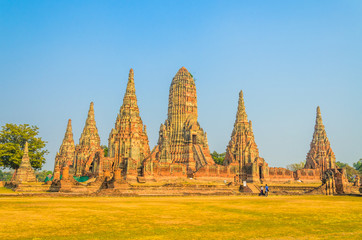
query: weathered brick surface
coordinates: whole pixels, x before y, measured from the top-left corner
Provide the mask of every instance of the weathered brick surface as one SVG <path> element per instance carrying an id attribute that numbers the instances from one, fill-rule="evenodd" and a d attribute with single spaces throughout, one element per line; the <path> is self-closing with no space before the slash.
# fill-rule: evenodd
<path id="1" fill-rule="evenodd" d="M 312 141 L 310 145 L 310 149 L 307 155 L 305 169 L 320 169 L 321 172 L 325 172 L 328 169 L 332 169 L 336 168 L 335 162 L 336 160 L 334 153 L 331 148 L 329 140 L 326 133 L 325 128 L 322 121 L 322 115 L 321 117 L 320 106 L 317 107 L 317 112 L 315 128 Z"/>
<path id="2" fill-rule="evenodd" d="M 201 127 L 197 120 L 198 116 L 197 109 L 197 99 L 195 83 L 193 77 L 186 68 L 182 67 L 177 73 L 173 79 L 170 87 L 168 111 L 168 117 L 164 124 L 161 124 L 157 146 L 153 150 L 150 156 L 144 161 L 144 175 L 154 175 L 156 178 L 158 174 L 181 175 L 192 177 L 199 169 L 207 165 L 211 165 L 215 164 L 210 155 L 206 132 Z M 164 170 L 160 170 L 154 171 L 154 169 L 161 169 L 163 164 L 181 165 L 178 167 L 181 168 L 184 164 L 187 168 L 186 173 L 182 172 L 172 171 L 171 167 Z"/>
<path id="3" fill-rule="evenodd" d="M 79 143 L 75 148 L 75 173 L 77 176 L 90 175 L 97 175 L 102 172 L 102 165 L 101 158 L 103 158 L 103 150 L 100 146 L 100 139 L 96 125 L 94 113 L 94 106 L 93 102 L 91 102 L 86 121 L 83 131 L 80 138 Z"/>
<path id="4" fill-rule="evenodd" d="M 150 154 L 150 149 L 146 129 L 146 125 L 144 125 L 140 116 L 140 112 L 138 107 L 136 94 L 135 90 L 134 75 L 133 69 L 131 69 L 129 73 L 128 83 L 121 108 L 116 120 L 115 126 L 112 130 L 109 136 L 109 157 L 113 159 L 113 170 L 122 169 L 121 175 L 129 179 L 132 178 L 136 179 L 143 159 Z"/>
<path id="5" fill-rule="evenodd" d="M 55 161 L 55 165 L 64 166 L 68 166 L 72 169 L 73 169 L 75 154 L 75 147 L 72 130 L 71 119 L 69 119 L 68 122 L 64 138 L 59 150 L 59 151 L 56 155 Z"/>
<path id="6" fill-rule="evenodd" d="M 24 152 L 21 163 L 18 169 L 17 168 L 13 177 L 12 182 L 18 183 L 27 182 L 36 182 L 36 178 L 34 170 L 31 166 L 28 153 L 28 142 L 25 143 Z"/>
<path id="7" fill-rule="evenodd" d="M 229 143 L 226 149 L 226 154 L 224 162 L 224 166 L 234 166 L 237 170 L 239 181 L 257 182 L 269 180 L 269 176 L 268 165 L 263 158 L 260 157 L 257 145 L 256 145 L 254 136 L 252 128 L 252 122 L 248 120 L 245 107 L 243 96 L 243 92 L 240 90 L 239 96 L 238 107 L 235 121 L 234 126 Z"/>

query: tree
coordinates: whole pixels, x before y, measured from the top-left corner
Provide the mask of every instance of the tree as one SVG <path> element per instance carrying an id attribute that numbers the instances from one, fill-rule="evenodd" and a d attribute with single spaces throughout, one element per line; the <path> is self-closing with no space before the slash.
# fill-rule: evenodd
<path id="1" fill-rule="evenodd" d="M 46 142 L 41 139 L 41 137 L 38 137 L 39 132 L 37 126 L 30 126 L 27 124 L 22 124 L 18 125 L 14 124 L 7 124 L 3 126 L 0 132 L 0 167 L 7 168 L 15 169 L 19 168 L 22 159 L 25 142 L 28 142 L 29 154 L 30 161 L 31 165 L 34 169 L 41 169 L 45 161 L 45 156 L 49 152 L 45 149 Z"/>
<path id="2" fill-rule="evenodd" d="M 10 181 L 14 173 L 14 171 L 6 172 L 4 172 L 0 170 L 0 181 Z"/>
<path id="3" fill-rule="evenodd" d="M 108 155 L 108 147 L 105 145 L 101 145 L 101 147 L 104 151 L 104 157 L 107 157 Z"/>
<path id="4" fill-rule="evenodd" d="M 53 172 L 48 170 L 44 170 L 42 171 L 36 172 L 36 177 L 39 182 L 44 182 L 45 179 L 48 175 L 53 173 Z"/>
<path id="5" fill-rule="evenodd" d="M 355 163 L 353 163 L 353 167 L 361 174 L 362 174 L 362 159 L 359 159 L 359 161 Z"/>
<path id="6" fill-rule="evenodd" d="M 287 169 L 292 171 L 296 171 L 304 168 L 305 164 L 305 161 L 301 161 L 300 163 L 296 163 L 288 165 L 287 164 Z"/>
<path id="7" fill-rule="evenodd" d="M 350 166 L 346 163 L 343 163 L 339 161 L 337 161 L 336 164 L 337 167 L 340 168 L 345 168 L 348 180 L 351 182 L 355 181 L 354 180 L 354 176 L 358 175 L 360 173 L 357 170 Z"/>
<path id="8" fill-rule="evenodd" d="M 222 165 L 225 158 L 226 153 L 222 153 L 220 154 L 215 151 L 212 153 L 211 154 L 211 155 L 213 159 L 216 164 Z"/>

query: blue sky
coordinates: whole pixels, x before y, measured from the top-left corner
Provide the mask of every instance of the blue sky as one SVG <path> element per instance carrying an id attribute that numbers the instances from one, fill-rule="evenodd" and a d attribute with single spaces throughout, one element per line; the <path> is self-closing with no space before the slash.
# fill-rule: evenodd
<path id="1" fill-rule="evenodd" d="M 248 117 L 253 123 L 253 128 L 260 155 L 272 166 L 281 166 L 305 160 L 314 129 L 316 106 L 320 106 L 325 127 L 338 161 L 354 163 L 362 156 L 362 1 L 9 1 L 1 0 L 0 5 L 0 125 L 7 123 L 26 123 L 39 126 L 41 137 L 48 142 L 49 153 L 44 169 L 52 169 L 55 155 L 62 141 L 68 118 L 72 119 L 75 142 L 78 143 L 85 121 L 90 101 L 94 101 L 97 125 L 103 145 L 108 145 L 108 135 L 113 127 L 124 95 L 129 69 L 134 67 L 136 89 L 142 120 L 147 126 L 150 148 L 154 147 L 158 139 L 159 126 L 167 118 L 168 91 L 172 79 L 180 67 L 185 66 L 196 79 L 198 99 L 199 122 L 207 133 L 211 151 L 224 152 L 234 124 L 239 91 L 243 90 Z"/>

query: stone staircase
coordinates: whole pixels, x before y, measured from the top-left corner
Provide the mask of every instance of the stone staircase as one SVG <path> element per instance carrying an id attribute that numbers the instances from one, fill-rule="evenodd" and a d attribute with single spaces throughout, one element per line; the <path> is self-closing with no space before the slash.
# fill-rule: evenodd
<path id="1" fill-rule="evenodd" d="M 199 166 L 202 167 L 206 165 L 207 165 L 207 161 L 205 157 L 202 152 L 201 147 L 200 145 L 193 145 L 194 151 L 195 152 L 198 159 L 198 161 L 197 161 Z"/>

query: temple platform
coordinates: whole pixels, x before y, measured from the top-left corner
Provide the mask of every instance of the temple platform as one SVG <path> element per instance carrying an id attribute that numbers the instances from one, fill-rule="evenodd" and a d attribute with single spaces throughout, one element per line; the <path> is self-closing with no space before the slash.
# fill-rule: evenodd
<path id="1" fill-rule="evenodd" d="M 48 184 L 46 184 L 42 182 L 36 182 L 20 183 L 10 182 L 10 181 L 4 183 L 4 187 L 5 187 L 14 191 L 15 192 L 37 192 L 41 193 L 44 192 L 48 192 L 50 188 L 50 183 Z"/>

